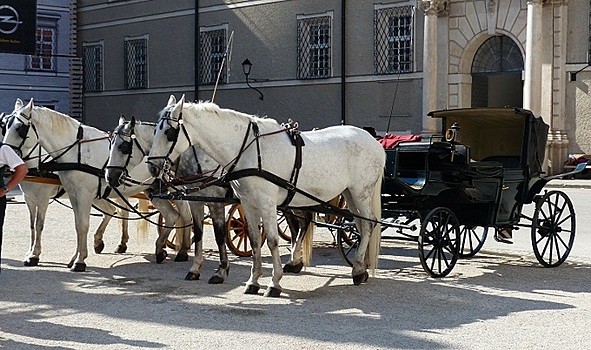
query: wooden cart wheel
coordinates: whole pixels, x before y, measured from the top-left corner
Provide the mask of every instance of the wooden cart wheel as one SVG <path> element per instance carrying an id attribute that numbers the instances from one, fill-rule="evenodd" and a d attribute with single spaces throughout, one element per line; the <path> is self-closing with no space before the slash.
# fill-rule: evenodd
<path id="1" fill-rule="evenodd" d="M 277 211 L 277 223 L 278 233 L 280 237 L 288 242 L 291 242 L 291 232 L 288 224 L 283 212 L 279 211 Z"/>
<path id="2" fill-rule="evenodd" d="M 467 225 L 460 225 L 460 244 L 458 252 L 460 258 L 468 258 L 472 257 L 480 251 L 484 244 L 487 236 L 488 227 L 473 226 Z"/>
<path id="3" fill-rule="evenodd" d="M 336 236 L 337 244 L 337 248 L 340 254 L 343 259 L 349 266 L 353 265 L 352 261 L 357 253 L 361 236 L 354 222 L 355 221 L 350 221 L 340 218 L 335 221 L 335 224 L 341 226 L 342 228 L 337 230 Z"/>
<path id="4" fill-rule="evenodd" d="M 227 246 L 235 255 L 242 257 L 247 257 L 252 255 L 252 250 L 248 232 L 248 225 L 244 214 L 243 207 L 239 204 L 233 204 L 228 213 L 228 218 L 226 222 L 227 228 Z M 265 235 L 263 230 L 261 244 L 265 241 Z"/>
<path id="5" fill-rule="evenodd" d="M 447 275 L 453 269 L 458 258 L 458 252 L 460 232 L 458 220 L 452 211 L 447 208 L 442 207 L 438 207 L 428 213 L 422 223 L 418 239 L 420 262 L 424 269 L 430 276 L 439 278 Z"/>
<path id="6" fill-rule="evenodd" d="M 574 242 L 576 225 L 576 217 L 573 205 L 570 199 L 564 192 L 558 191 L 550 191 L 539 197 L 536 203 L 536 208 L 533 217 L 531 235 L 533 250 L 538 261 L 545 267 L 555 267 L 561 265 L 567 258 L 572 248 Z"/>

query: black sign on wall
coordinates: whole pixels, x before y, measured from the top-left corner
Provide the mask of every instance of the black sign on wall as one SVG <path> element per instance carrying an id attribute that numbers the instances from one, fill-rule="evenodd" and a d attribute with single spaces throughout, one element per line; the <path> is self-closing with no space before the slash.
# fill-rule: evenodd
<path id="1" fill-rule="evenodd" d="M 36 48 L 36 22 L 37 0 L 0 0 L 0 52 L 27 54 L 35 54 Z"/>

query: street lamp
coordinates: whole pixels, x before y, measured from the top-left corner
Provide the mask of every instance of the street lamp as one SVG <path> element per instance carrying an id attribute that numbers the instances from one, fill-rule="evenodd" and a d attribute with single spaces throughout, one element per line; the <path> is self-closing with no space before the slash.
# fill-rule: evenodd
<path id="1" fill-rule="evenodd" d="M 251 70 L 252 67 L 252 63 L 246 58 L 242 63 L 243 72 L 246 78 L 246 83 L 248 87 L 256 91 L 260 94 L 259 99 L 262 100 L 264 99 L 262 92 L 258 89 L 250 85 L 248 77 L 249 77 Z"/>

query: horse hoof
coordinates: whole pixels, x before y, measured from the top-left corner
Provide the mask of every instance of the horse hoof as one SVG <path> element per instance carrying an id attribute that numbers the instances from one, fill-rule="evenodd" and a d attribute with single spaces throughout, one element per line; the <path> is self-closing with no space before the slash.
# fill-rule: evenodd
<path id="1" fill-rule="evenodd" d="M 213 275 L 208 281 L 208 284 L 222 284 L 224 282 L 224 278 L 221 277 L 217 275 Z"/>
<path id="2" fill-rule="evenodd" d="M 200 276 L 200 274 L 198 273 L 188 272 L 185 277 L 185 280 L 199 280 Z"/>
<path id="3" fill-rule="evenodd" d="M 27 258 L 24 262 L 24 266 L 38 266 L 39 260 L 39 258 Z"/>
<path id="4" fill-rule="evenodd" d="M 163 262 L 167 256 L 167 255 L 166 251 L 159 252 L 161 253 L 156 254 L 156 262 L 159 264 Z"/>
<path id="5" fill-rule="evenodd" d="M 181 253 L 177 254 L 174 261 L 177 262 L 183 262 L 188 261 L 188 254 L 184 253 Z"/>
<path id="6" fill-rule="evenodd" d="M 294 265 L 290 263 L 289 263 L 285 265 L 283 269 L 283 272 L 288 273 L 298 273 L 302 270 L 303 266 L 303 263 L 300 263 L 296 265 Z"/>
<path id="7" fill-rule="evenodd" d="M 100 244 L 96 245 L 94 248 L 96 254 L 98 254 L 102 253 L 102 252 L 104 248 L 105 247 L 104 242 L 101 241 Z"/>
<path id="8" fill-rule="evenodd" d="M 127 246 L 124 244 L 120 244 L 117 246 L 117 250 L 116 248 L 115 253 L 120 254 L 122 254 L 126 252 L 127 250 Z"/>
<path id="9" fill-rule="evenodd" d="M 258 294 L 258 292 L 260 288 L 259 286 L 251 285 L 250 285 L 246 287 L 244 294 Z"/>
<path id="10" fill-rule="evenodd" d="M 86 271 L 86 264 L 84 263 L 74 263 L 70 270 L 74 272 L 82 272 Z"/>
<path id="11" fill-rule="evenodd" d="M 277 288 L 273 287 L 269 287 L 265 292 L 264 296 L 267 297 L 280 297 L 281 293 L 281 290 Z"/>
<path id="12" fill-rule="evenodd" d="M 363 273 L 358 275 L 354 275 L 353 277 L 353 281 L 354 285 L 359 285 L 368 281 L 368 279 L 369 275 L 367 271 Z"/>

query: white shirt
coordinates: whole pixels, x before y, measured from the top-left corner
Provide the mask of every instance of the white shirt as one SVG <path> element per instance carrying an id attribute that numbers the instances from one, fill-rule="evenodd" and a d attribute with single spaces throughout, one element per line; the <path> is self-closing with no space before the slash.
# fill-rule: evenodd
<path id="1" fill-rule="evenodd" d="M 24 162 L 9 145 L 2 145 L 0 148 L 0 167 L 5 165 L 9 166 L 12 171 L 18 166 L 25 163 Z"/>

